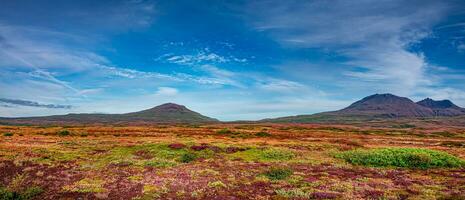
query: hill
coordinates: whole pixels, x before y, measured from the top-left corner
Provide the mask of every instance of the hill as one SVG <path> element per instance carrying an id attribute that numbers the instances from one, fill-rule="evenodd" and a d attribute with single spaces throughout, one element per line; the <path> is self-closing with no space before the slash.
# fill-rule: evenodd
<path id="1" fill-rule="evenodd" d="M 171 103 L 167 103 L 149 109 L 136 112 L 121 114 L 73 114 L 37 117 L 11 118 L 0 118 L 0 123 L 7 124 L 37 124 L 41 125 L 46 124 L 148 124 L 171 123 L 205 123 L 218 122 L 218 120 L 213 118 L 207 117 L 191 110 L 182 105 Z"/>

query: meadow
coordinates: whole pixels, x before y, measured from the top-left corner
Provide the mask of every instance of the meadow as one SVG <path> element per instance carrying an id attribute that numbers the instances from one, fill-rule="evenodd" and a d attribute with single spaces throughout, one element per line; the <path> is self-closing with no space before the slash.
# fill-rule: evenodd
<path id="1" fill-rule="evenodd" d="M 212 124 L 206 125 L 111 126 L 0 126 L 0 199 L 199 199 L 445 199 L 465 199 L 465 128 L 425 128 L 402 124 L 388 127 L 339 125 L 291 124 Z"/>

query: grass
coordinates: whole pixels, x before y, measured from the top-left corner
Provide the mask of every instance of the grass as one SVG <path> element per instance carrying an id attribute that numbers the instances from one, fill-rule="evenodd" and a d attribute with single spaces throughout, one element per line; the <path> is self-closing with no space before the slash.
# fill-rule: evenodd
<path id="1" fill-rule="evenodd" d="M 341 158 L 352 164 L 373 167 L 392 167 L 415 168 L 422 169 L 435 168 L 439 168 L 443 167 L 448 168 L 454 168 L 465 167 L 465 162 L 459 158 L 444 152 L 433 150 L 414 148 L 378 148 L 380 149 L 362 150 L 355 150 L 343 152 L 336 155 L 336 157 Z"/>

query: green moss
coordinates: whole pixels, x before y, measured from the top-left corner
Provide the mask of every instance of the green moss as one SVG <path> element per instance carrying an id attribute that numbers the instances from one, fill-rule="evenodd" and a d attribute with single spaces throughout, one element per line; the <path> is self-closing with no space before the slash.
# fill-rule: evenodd
<path id="1" fill-rule="evenodd" d="M 238 158 L 242 159 L 246 161 L 250 161 L 269 162 L 282 161 L 286 161 L 290 160 L 295 157 L 295 155 L 292 151 L 281 149 L 264 149 L 252 148 L 245 151 L 237 152 L 230 155 L 234 158 Z"/>
<path id="2" fill-rule="evenodd" d="M 411 148 L 379 148 L 381 149 L 363 150 L 356 150 L 344 152 L 337 154 L 336 157 L 343 159 L 351 164 L 368 166 L 373 167 L 394 167 L 417 168 L 422 169 L 442 167 L 456 168 L 465 166 L 465 161 L 458 158 L 445 152 L 425 149 Z"/>
<path id="3" fill-rule="evenodd" d="M 110 164 L 128 164 L 134 166 L 141 167 L 148 166 L 160 168 L 171 167 L 176 166 L 177 164 L 190 162 L 198 158 L 211 158 L 216 153 L 208 149 L 197 151 L 190 150 L 187 148 L 177 149 L 173 149 L 168 146 L 170 144 L 158 143 L 156 144 L 147 144 L 132 146 L 118 147 L 114 148 L 107 153 L 93 158 L 93 162 L 88 165 L 92 167 L 102 168 Z M 143 152 L 149 158 L 145 158 L 138 156 L 138 152 Z"/>
<path id="4" fill-rule="evenodd" d="M 164 168 L 176 166 L 178 164 L 174 161 L 164 160 L 155 159 L 154 159 L 144 162 L 144 166 L 159 168 Z"/>

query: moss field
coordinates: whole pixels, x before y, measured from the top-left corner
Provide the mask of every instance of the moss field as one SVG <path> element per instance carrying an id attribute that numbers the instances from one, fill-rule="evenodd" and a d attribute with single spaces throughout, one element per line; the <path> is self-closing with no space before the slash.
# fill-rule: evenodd
<path id="1" fill-rule="evenodd" d="M 344 125 L 286 124 L 216 124 L 212 125 L 109 126 L 50 126 L 46 127 L 28 126 L 0 126 L 0 200 L 19 199 L 384 199 L 465 199 L 465 129 L 440 127 L 435 130 L 426 130 L 412 126 L 394 126 L 386 128 L 360 127 Z"/>

